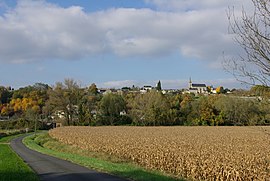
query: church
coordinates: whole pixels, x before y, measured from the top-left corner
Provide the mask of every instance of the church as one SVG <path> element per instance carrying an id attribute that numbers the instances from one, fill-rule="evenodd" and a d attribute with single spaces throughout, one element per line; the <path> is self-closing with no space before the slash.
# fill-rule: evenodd
<path id="1" fill-rule="evenodd" d="M 188 92 L 190 93 L 199 94 L 203 94 L 207 93 L 207 88 L 206 84 L 198 84 L 192 83 L 191 79 L 190 77 L 188 88 Z"/>

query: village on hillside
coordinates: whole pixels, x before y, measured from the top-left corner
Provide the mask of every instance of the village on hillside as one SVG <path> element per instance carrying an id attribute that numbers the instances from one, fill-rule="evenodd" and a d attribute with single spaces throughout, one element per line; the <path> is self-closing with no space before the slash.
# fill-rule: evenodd
<path id="1" fill-rule="evenodd" d="M 212 94 L 228 94 L 232 93 L 228 88 L 224 89 L 223 86 L 214 87 L 212 84 L 211 86 L 204 84 L 206 83 L 193 83 L 191 79 L 192 78 L 190 78 L 186 88 L 180 89 L 162 89 L 161 86 L 161 81 L 158 82 L 156 86 L 146 85 L 145 85 L 142 87 L 135 87 L 134 85 L 131 87 L 124 87 L 120 89 L 110 88 L 99 88 L 98 91 L 101 94 L 114 93 L 118 93 L 120 94 L 130 92 L 138 92 L 142 94 L 144 94 L 150 91 L 156 90 L 160 91 L 164 94 L 175 94 L 180 93 L 187 94 L 185 93 L 198 95 L 201 94 L 205 95 Z"/>

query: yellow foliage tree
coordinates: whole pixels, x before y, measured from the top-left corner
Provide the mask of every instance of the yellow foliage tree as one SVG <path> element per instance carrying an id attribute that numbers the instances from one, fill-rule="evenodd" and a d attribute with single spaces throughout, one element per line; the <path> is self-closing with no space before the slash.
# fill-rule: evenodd
<path id="1" fill-rule="evenodd" d="M 224 88 L 221 86 L 220 86 L 216 88 L 216 93 L 219 94 L 223 93 L 224 92 Z"/>

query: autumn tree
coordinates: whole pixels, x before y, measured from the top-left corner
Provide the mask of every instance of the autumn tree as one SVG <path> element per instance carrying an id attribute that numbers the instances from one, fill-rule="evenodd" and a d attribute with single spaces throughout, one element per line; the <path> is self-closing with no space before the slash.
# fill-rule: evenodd
<path id="1" fill-rule="evenodd" d="M 238 18 L 235 14 L 234 10 L 230 10 L 228 14 L 228 18 L 230 23 L 229 29 L 231 34 L 235 35 L 235 40 L 237 44 L 241 47 L 244 53 L 238 57 L 233 58 L 225 60 L 226 69 L 234 75 L 239 81 L 250 84 L 254 85 L 259 83 L 266 86 L 270 85 L 270 19 L 270 5 L 269 0 L 251 0 L 253 4 L 254 10 L 252 13 L 248 12 L 244 9 L 242 11 L 242 16 Z"/>
<path id="2" fill-rule="evenodd" d="M 222 117 L 219 117 L 219 111 L 215 108 L 214 104 L 218 97 L 216 96 L 207 96 L 209 97 L 204 96 L 199 99 L 199 110 L 200 120 L 200 124 L 212 125 L 213 126 L 223 124 L 224 121 L 223 121 Z"/>
<path id="3" fill-rule="evenodd" d="M 59 111 L 63 111 L 65 115 L 65 118 L 67 125 L 75 124 L 74 119 L 74 117 L 76 117 L 78 113 L 78 103 L 81 98 L 81 92 L 80 87 L 77 82 L 72 79 L 66 79 L 65 78 L 64 83 L 58 82 L 56 83 L 55 87 L 48 92 L 49 96 L 49 99 L 46 106 L 49 107 L 48 110 Z"/>
<path id="4" fill-rule="evenodd" d="M 221 86 L 220 86 L 216 88 L 216 92 L 217 94 L 221 94 L 224 93 L 224 88 Z"/>

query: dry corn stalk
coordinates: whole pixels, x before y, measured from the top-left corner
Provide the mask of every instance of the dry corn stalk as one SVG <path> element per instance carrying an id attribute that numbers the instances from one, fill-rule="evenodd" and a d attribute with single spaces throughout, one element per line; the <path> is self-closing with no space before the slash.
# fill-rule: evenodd
<path id="1" fill-rule="evenodd" d="M 144 167 L 159 170 L 163 172 L 195 180 L 270 180 L 270 127 L 62 127 L 48 131 L 50 135 L 62 142 L 79 147 L 79 148 L 96 152 L 102 152 L 131 160 Z"/>

